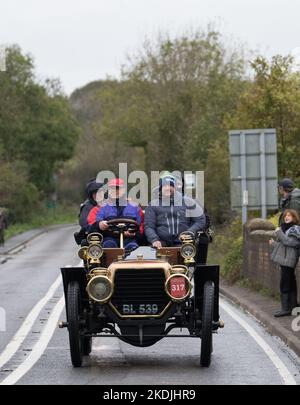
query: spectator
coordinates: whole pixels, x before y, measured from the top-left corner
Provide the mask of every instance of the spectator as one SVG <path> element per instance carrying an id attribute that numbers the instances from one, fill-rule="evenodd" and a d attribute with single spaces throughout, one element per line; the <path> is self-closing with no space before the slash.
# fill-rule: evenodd
<path id="1" fill-rule="evenodd" d="M 285 210 L 290 209 L 296 210 L 299 216 L 300 216 L 300 189 L 296 188 L 295 187 L 293 182 L 291 179 L 285 178 L 279 182 L 278 187 L 279 194 L 280 194 L 282 198 L 281 199 L 280 206 L 282 213 L 279 220 L 279 226 L 284 222 L 283 219 L 283 214 Z"/>
<path id="2" fill-rule="evenodd" d="M 291 315 L 293 308 L 297 307 L 297 285 L 295 271 L 299 256 L 300 236 L 299 216 L 296 210 L 287 210 L 283 213 L 281 226 L 275 230 L 276 237 L 276 241 L 270 239 L 270 244 L 272 248 L 271 260 L 280 265 L 281 269 L 280 293 L 281 295 L 281 310 L 274 314 L 275 317 L 279 317 Z"/>

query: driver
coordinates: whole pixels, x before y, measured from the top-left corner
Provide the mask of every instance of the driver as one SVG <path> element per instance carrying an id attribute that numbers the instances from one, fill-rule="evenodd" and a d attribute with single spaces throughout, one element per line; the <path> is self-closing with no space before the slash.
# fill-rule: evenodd
<path id="1" fill-rule="evenodd" d="M 142 230 L 142 221 L 141 210 L 139 206 L 133 202 L 126 199 L 124 183 L 123 179 L 115 178 L 108 183 L 108 199 L 106 202 L 98 212 L 96 217 L 96 221 L 90 229 L 90 232 L 97 231 L 100 229 L 104 237 L 103 242 L 103 248 L 115 248 L 119 247 L 119 238 L 112 236 L 109 232 L 109 226 L 107 221 L 118 218 L 122 219 L 130 219 L 134 220 L 140 225 L 139 234 Z M 138 234 L 129 231 L 125 231 L 124 236 L 124 246 L 126 251 L 130 251 L 138 248 L 137 237 L 138 239 Z"/>
<path id="2" fill-rule="evenodd" d="M 148 241 L 153 247 L 158 248 L 165 246 L 175 246 L 181 244 L 179 236 L 182 232 L 189 231 L 196 235 L 198 231 L 206 229 L 206 220 L 202 209 L 199 204 L 190 198 L 182 195 L 176 188 L 176 178 L 168 172 L 160 177 L 159 188 L 159 194 L 157 198 L 151 201 L 145 212 L 145 234 Z"/>

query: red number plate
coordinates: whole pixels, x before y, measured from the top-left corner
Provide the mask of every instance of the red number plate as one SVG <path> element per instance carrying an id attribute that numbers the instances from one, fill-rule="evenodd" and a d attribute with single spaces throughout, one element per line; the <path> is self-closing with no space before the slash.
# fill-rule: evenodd
<path id="1" fill-rule="evenodd" d="M 177 298 L 181 298 L 185 296 L 187 292 L 186 289 L 186 282 L 184 278 L 182 277 L 172 277 L 170 281 L 170 293 L 172 297 Z"/>

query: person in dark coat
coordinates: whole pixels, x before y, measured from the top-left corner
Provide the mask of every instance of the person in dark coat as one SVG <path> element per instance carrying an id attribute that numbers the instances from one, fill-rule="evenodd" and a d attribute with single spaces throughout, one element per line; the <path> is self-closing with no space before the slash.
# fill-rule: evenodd
<path id="1" fill-rule="evenodd" d="M 278 185 L 278 191 L 281 196 L 280 207 L 282 212 L 279 219 L 279 226 L 284 222 L 283 219 L 283 214 L 287 209 L 291 209 L 297 211 L 297 212 L 300 217 L 300 189 L 297 188 L 296 189 L 292 180 L 288 178 L 284 178 L 286 179 L 281 180 Z"/>
<path id="2" fill-rule="evenodd" d="M 6 216 L 5 210 L 0 208 L 0 246 L 3 246 L 4 244 L 5 229 L 7 229 L 8 225 L 7 219 Z"/>
<path id="3" fill-rule="evenodd" d="M 104 200 L 103 184 L 96 181 L 95 177 L 88 182 L 86 186 L 86 190 L 87 200 L 82 204 L 81 204 L 79 216 L 79 224 L 81 227 L 80 231 L 75 233 L 74 236 L 75 240 L 78 245 L 85 239 L 88 232 L 89 227 L 88 218 L 91 211 L 94 208 L 101 205 L 101 201 Z"/>
<path id="4" fill-rule="evenodd" d="M 299 216 L 295 210 L 286 210 L 283 214 L 283 221 L 280 227 L 275 232 L 276 241 L 270 239 L 270 244 L 272 247 L 271 260 L 281 266 L 281 273 L 280 289 L 282 309 L 274 314 L 275 317 L 279 317 L 291 315 L 293 308 L 298 307 L 297 300 L 297 285 L 295 271 L 299 257 L 300 239 L 300 235 Z"/>
<path id="5" fill-rule="evenodd" d="M 86 190 L 87 200 L 81 205 L 79 217 L 79 224 L 81 227 L 86 229 L 88 226 L 88 216 L 91 210 L 98 205 L 99 200 L 104 200 L 103 183 L 99 183 L 95 180 L 97 179 L 92 179 L 92 180 L 88 182 L 86 186 Z"/>
<path id="6" fill-rule="evenodd" d="M 149 206 L 145 210 L 145 234 L 148 241 L 153 247 L 158 248 L 165 246 L 173 246 L 181 244 L 178 236 L 185 231 L 190 231 L 196 236 L 197 232 L 205 229 L 206 223 L 202 208 L 193 200 L 176 191 L 176 178 L 170 174 L 160 177 L 159 196 L 150 202 Z"/>

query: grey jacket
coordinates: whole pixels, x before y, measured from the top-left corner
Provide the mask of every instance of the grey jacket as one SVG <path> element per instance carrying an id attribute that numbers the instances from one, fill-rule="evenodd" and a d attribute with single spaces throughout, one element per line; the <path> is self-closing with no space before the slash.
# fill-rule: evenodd
<path id="1" fill-rule="evenodd" d="M 164 242 L 168 245 L 174 244 L 180 234 L 185 231 L 190 231 L 195 234 L 200 230 L 205 229 L 206 221 L 202 208 L 192 199 L 176 192 L 173 200 L 169 201 L 168 199 L 160 198 L 154 199 L 145 210 L 145 234 L 148 241 L 151 244 L 156 241 L 160 241 Z"/>
<path id="2" fill-rule="evenodd" d="M 272 246 L 271 260 L 279 265 L 288 267 L 295 268 L 297 264 L 299 256 L 300 240 L 300 226 L 294 226 L 285 233 L 281 230 L 276 231 L 277 240 Z"/>

